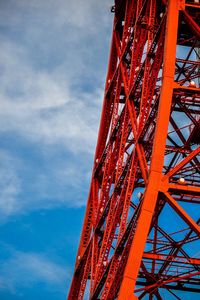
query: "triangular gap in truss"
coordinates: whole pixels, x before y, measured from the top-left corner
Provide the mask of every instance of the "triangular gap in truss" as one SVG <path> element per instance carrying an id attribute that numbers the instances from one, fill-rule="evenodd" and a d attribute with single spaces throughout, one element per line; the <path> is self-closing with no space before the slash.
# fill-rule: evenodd
<path id="1" fill-rule="evenodd" d="M 169 161 L 170 158 L 173 159 L 173 164 L 171 164 L 171 169 L 167 172 L 165 177 L 169 179 L 170 182 L 190 186 L 190 185 L 198 187 L 200 186 L 200 161 L 199 163 L 200 157 L 200 146 L 189 149 L 187 154 L 183 152 L 184 153 L 178 153 L 178 154 L 174 160 L 171 155 L 165 157 Z"/>
<path id="2" fill-rule="evenodd" d="M 191 257 L 196 258 L 200 258 L 200 243 L 199 238 L 198 240 L 196 236 L 193 232 L 193 234 L 191 234 L 191 238 L 192 242 L 190 243 L 184 243 L 184 246 L 183 244 L 182 249 L 186 252 L 191 254 Z"/>
<path id="3" fill-rule="evenodd" d="M 197 201 L 196 198 L 193 198 L 194 202 L 191 200 L 190 199 L 191 196 L 188 196 L 189 200 L 185 199 L 185 196 L 178 195 L 176 194 L 170 193 L 170 194 L 175 200 L 185 211 L 191 218 L 197 222 L 198 218 L 200 217 L 199 212 L 199 208 L 200 203 L 199 196 L 197 196 Z"/>

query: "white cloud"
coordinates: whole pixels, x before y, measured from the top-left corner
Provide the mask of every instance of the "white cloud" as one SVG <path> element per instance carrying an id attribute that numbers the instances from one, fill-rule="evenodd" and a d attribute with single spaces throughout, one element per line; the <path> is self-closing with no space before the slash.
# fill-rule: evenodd
<path id="1" fill-rule="evenodd" d="M 3 69 L 2 80 L 0 84 L 1 89 L 0 98 L 0 104 L 1 108 L 0 115 L 0 131 L 13 131 L 21 135 L 24 135 L 30 139 L 37 142 L 49 144 L 59 143 L 67 147 L 70 151 L 77 152 L 93 152 L 97 131 L 97 122 L 99 115 L 100 106 L 99 105 L 102 92 L 98 90 L 92 93 L 84 93 L 77 95 L 71 91 L 68 83 L 61 82 L 53 75 L 43 71 L 38 72 L 32 68 L 29 64 L 22 61 L 22 56 L 26 56 L 25 49 L 18 49 L 10 43 L 3 43 L 0 52 L 0 63 Z"/>
<path id="2" fill-rule="evenodd" d="M 9 24 L 19 26 L 22 22 L 26 22 L 28 16 L 25 15 L 25 12 L 28 12 L 32 22 L 38 23 L 42 21 L 44 25 L 50 22 L 57 26 L 63 26 L 67 24 L 71 26 L 78 27 L 83 27 L 90 24 L 95 27 L 97 22 L 101 22 L 103 17 L 104 23 L 108 21 L 108 15 L 110 8 L 114 1 L 103 0 L 102 2 L 91 0 L 82 1 L 80 0 L 69 1 L 63 0 L 57 0 L 56 2 L 53 0 L 42 0 L 44 1 L 33 0 L 28 2 L 25 0 L 21 0 L 17 2 L 12 0 L 8 0 L 4 3 L 2 2 L 0 3 L 1 13 L 1 23 L 5 24 Z M 8 20 L 8 16 L 11 14 L 10 10 L 13 5 L 15 7 L 15 11 L 11 20 Z M 105 14 L 102 17 L 102 12 Z M 91 26 L 87 29 L 90 30 Z"/>
<path id="3" fill-rule="evenodd" d="M 29 181 L 24 182 L 26 174 L 32 171 L 30 166 L 26 166 L 26 173 L 21 171 L 27 163 L 20 153 L 15 153 L 15 145 L 10 149 L 4 149 L 8 153 L 4 161 L 12 161 L 8 168 L 6 164 L 0 172 L 0 185 L 2 189 L 0 196 L 0 214 L 6 216 L 43 208 L 48 208 L 60 205 L 75 206 L 83 205 L 83 193 L 88 185 L 88 179 L 90 172 L 88 163 L 93 155 L 97 136 L 97 131 L 103 95 L 103 85 L 106 69 L 106 58 L 108 53 L 112 17 L 109 12 L 109 7 L 111 3 L 106 0 L 100 2 L 89 0 L 83 2 L 79 0 L 71 1 L 60 0 L 56 1 L 23 0 L 19 1 L 8 0 L 0 2 L 0 39 L 1 43 L 0 54 L 0 135 L 6 136 L 8 134 L 16 139 L 38 148 L 41 153 L 47 157 L 51 151 L 61 150 L 78 159 L 71 161 L 63 161 L 57 165 L 53 164 L 54 156 L 48 164 L 52 167 L 40 169 Z M 16 166 L 16 160 L 20 160 L 20 166 Z"/>
<path id="4" fill-rule="evenodd" d="M 8 290 L 9 292 L 14 294 L 20 292 L 21 289 L 25 287 L 27 288 L 32 286 L 36 283 L 50 286 L 53 291 L 61 289 L 64 293 L 64 287 L 68 279 L 71 278 L 71 271 L 66 267 L 61 266 L 50 260 L 43 254 L 33 253 L 20 252 L 14 251 L 11 257 L 1 262 L 0 279 L 0 290 Z"/>
<path id="5" fill-rule="evenodd" d="M 0 214 L 1 218 L 9 215 L 12 214 L 21 208 L 21 204 L 17 202 L 17 197 L 21 190 L 20 181 L 16 173 L 15 166 L 17 162 L 16 160 L 11 157 L 8 153 L 4 151 L 0 151 Z"/>
<path id="6" fill-rule="evenodd" d="M 55 158 L 56 161 L 50 161 L 55 154 L 48 156 L 48 152 L 45 155 L 46 162 L 42 160 L 39 165 L 37 161 L 31 162 L 31 157 L 15 156 L 11 152 L 0 150 L 0 223 L 4 223 L 10 217 L 17 214 L 23 214 L 42 209 L 51 209 L 57 207 L 82 207 L 85 203 L 88 191 L 88 186 L 91 173 L 85 165 L 85 162 L 71 161 L 69 159 Z"/>

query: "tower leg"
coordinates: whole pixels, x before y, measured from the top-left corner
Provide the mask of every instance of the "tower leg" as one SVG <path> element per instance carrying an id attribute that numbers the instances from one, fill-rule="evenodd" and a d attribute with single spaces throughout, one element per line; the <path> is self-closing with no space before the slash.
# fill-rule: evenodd
<path id="1" fill-rule="evenodd" d="M 160 184 L 162 177 L 162 171 L 164 159 L 165 146 L 166 142 L 170 113 L 174 82 L 175 63 L 176 53 L 176 47 L 178 26 L 179 8 L 179 0 L 170 0 L 168 6 L 168 13 L 165 44 L 164 57 L 163 82 L 161 90 L 161 95 L 158 113 L 157 124 L 154 142 L 152 160 L 148 184 L 144 198 L 141 211 L 129 255 L 119 293 L 118 300 L 129 300 L 137 299 L 137 297 L 132 295 L 135 287 L 146 241 L 149 231 L 157 199 Z"/>

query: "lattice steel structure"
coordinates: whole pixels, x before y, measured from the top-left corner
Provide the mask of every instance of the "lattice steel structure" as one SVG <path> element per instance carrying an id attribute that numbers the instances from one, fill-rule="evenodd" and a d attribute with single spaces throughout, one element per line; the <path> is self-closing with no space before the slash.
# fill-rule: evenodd
<path id="1" fill-rule="evenodd" d="M 200 148 L 200 90 L 199 86 L 200 76 L 199 40 L 200 34 L 200 5 L 198 0 L 191 1 L 177 0 L 117 0 L 111 10 L 114 14 L 114 20 L 111 50 L 105 89 L 105 95 L 95 156 L 91 184 L 80 243 L 77 256 L 75 270 L 68 296 L 68 300 L 95 299 L 109 300 L 116 299 L 122 300 L 145 299 L 188 299 L 188 293 L 193 293 L 192 299 L 196 299 L 193 294 L 200 293 Z"/>

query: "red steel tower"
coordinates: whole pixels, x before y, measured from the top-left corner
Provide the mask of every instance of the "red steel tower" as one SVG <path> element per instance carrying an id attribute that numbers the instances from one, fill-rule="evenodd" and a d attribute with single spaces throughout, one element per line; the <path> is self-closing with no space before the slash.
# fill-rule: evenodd
<path id="1" fill-rule="evenodd" d="M 200 245 L 200 114 L 200 51 L 200 0 L 116 0 L 111 10 L 114 14 L 113 30 L 110 55 L 102 113 L 89 195 L 74 273 L 68 297 L 69 300 L 94 299 L 108 300 L 159 299 L 200 299 Z"/>

